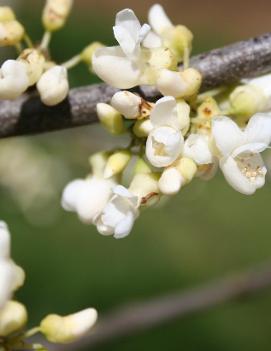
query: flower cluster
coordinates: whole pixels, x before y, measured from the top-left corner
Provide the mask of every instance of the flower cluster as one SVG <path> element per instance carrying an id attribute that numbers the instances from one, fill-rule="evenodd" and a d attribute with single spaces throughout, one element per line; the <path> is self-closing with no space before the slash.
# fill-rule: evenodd
<path id="1" fill-rule="evenodd" d="M 112 47 L 98 47 L 93 53 L 91 60 L 94 72 L 106 83 L 120 90 L 106 103 L 102 102 L 97 105 L 97 114 L 101 123 L 111 134 L 118 135 L 125 133 L 130 134 L 131 142 L 127 147 L 99 153 L 90 158 L 91 172 L 86 179 L 75 180 L 67 186 L 63 193 L 62 205 L 65 210 L 77 213 L 82 222 L 88 224 L 94 224 L 102 235 L 113 236 L 118 239 L 126 237 L 130 232 L 143 207 L 155 205 L 162 197 L 168 197 L 176 194 L 196 177 L 208 180 L 214 176 L 219 167 L 230 185 L 241 194 L 250 195 L 265 184 L 266 169 L 261 154 L 271 143 L 271 75 L 243 81 L 237 87 L 227 87 L 201 94 L 200 89 L 202 81 L 201 73 L 189 66 L 189 57 L 192 47 L 193 34 L 184 26 L 174 26 L 161 6 L 156 4 L 149 11 L 149 24 L 142 25 L 132 10 L 126 9 L 118 13 L 113 31 L 119 45 Z M 157 101 L 147 101 L 137 93 L 128 90 L 142 84 L 153 86 L 160 92 L 161 96 Z"/>
<path id="2" fill-rule="evenodd" d="M 28 317 L 27 309 L 24 305 L 16 301 L 12 300 L 14 291 L 23 285 L 25 278 L 25 274 L 22 268 L 16 265 L 10 257 L 10 232 L 5 222 L 0 222 L 0 347 L 5 350 L 24 349 L 36 349 L 44 350 L 43 345 L 31 345 L 28 338 L 39 332 L 43 334 L 50 342 L 57 343 L 69 343 L 75 341 L 90 330 L 97 320 L 97 313 L 95 309 L 89 308 L 80 312 L 68 316 L 62 317 L 58 315 L 49 315 L 42 320 L 39 326 L 26 331 L 25 328 Z"/>
<path id="3" fill-rule="evenodd" d="M 98 43 L 93 43 L 86 47 L 82 52 L 63 64 L 57 64 L 52 58 L 49 50 L 49 46 L 52 34 L 64 26 L 73 5 L 73 0 L 47 0 L 42 15 L 42 20 L 45 32 L 40 44 L 34 46 L 31 39 L 26 32 L 22 24 L 18 22 L 14 13 L 10 7 L 4 6 L 0 6 L 0 47 L 7 46 L 14 46 L 19 54 L 18 59 L 9 59 L 2 63 L 0 70 L 0 99 L 15 99 L 19 97 L 31 87 L 36 86 L 38 92 L 43 103 L 48 106 L 53 106 L 58 104 L 65 100 L 69 92 L 68 70 L 81 62 L 91 65 L 90 59 L 92 51 L 101 45 Z"/>

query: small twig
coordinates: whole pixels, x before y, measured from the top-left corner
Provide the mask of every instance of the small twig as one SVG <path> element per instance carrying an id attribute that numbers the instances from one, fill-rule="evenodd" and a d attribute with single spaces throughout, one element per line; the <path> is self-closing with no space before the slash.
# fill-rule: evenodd
<path id="1" fill-rule="evenodd" d="M 222 304 L 250 297 L 271 287 L 271 263 L 270 261 L 256 269 L 216 281 L 208 285 L 193 290 L 183 291 L 167 296 L 121 308 L 102 318 L 100 320 L 96 328 L 91 334 L 75 343 L 61 347 L 51 346 L 50 350 L 67 351 L 79 350 L 84 348 L 93 349 L 98 345 L 107 343 L 113 340 L 148 330 L 164 323 L 183 318 L 189 315 L 205 311 Z"/>
<path id="2" fill-rule="evenodd" d="M 42 104 L 38 96 L 34 93 L 26 95 L 15 101 L 0 101 L 0 138 L 21 135 L 25 135 L 46 132 L 85 125 L 97 122 L 96 109 L 97 102 L 108 102 L 117 90 L 103 84 L 84 87 L 71 90 L 69 98 L 61 104 L 52 108 L 48 108 Z M 236 83 L 242 78 L 263 74 L 271 71 L 271 32 L 258 37 L 199 55 L 191 58 L 190 65 L 198 69 L 203 74 L 203 82 L 202 91 L 216 88 L 225 85 Z M 152 87 L 142 86 L 139 91 L 145 99 L 151 101 L 159 97 L 159 93 Z"/>

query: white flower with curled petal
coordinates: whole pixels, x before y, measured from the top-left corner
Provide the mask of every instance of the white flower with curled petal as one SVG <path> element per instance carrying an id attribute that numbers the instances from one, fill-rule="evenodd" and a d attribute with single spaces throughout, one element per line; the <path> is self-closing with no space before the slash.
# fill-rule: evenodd
<path id="1" fill-rule="evenodd" d="M 181 154 L 184 144 L 184 139 L 181 132 L 183 128 L 186 129 L 190 122 L 189 117 L 190 109 L 184 109 L 183 102 L 180 107 L 174 98 L 168 96 L 157 101 L 151 113 L 150 119 L 154 128 L 148 136 L 146 147 L 146 155 L 149 161 L 153 166 L 161 168 L 162 167 L 166 167 L 172 164 Z"/>
<path id="2" fill-rule="evenodd" d="M 245 130 L 241 130 L 236 123 L 227 117 L 218 117 L 213 120 L 212 132 L 217 148 L 220 153 L 220 167 L 226 179 L 233 188 L 241 193 L 248 195 L 254 194 L 256 190 L 264 186 L 265 182 L 265 178 L 267 171 L 260 153 L 267 149 L 271 141 L 271 114 L 258 113 L 251 118 Z"/>
<path id="3" fill-rule="evenodd" d="M 115 239 L 120 239 L 125 237 L 129 235 L 133 227 L 134 223 L 137 218 L 139 214 L 138 208 L 139 204 L 139 198 L 132 193 L 127 189 L 121 185 L 117 185 L 113 190 L 113 196 L 104 209 L 102 213 L 96 221 L 97 229 L 101 234 L 106 236 L 113 235 Z"/>
<path id="4" fill-rule="evenodd" d="M 210 140 L 209 136 L 201 134 L 190 134 L 186 141 L 185 140 L 183 156 L 190 158 L 195 161 L 196 164 L 200 165 L 204 165 L 213 163 L 213 156 L 210 147 Z"/>
<path id="5" fill-rule="evenodd" d="M 146 24 L 142 26 L 133 11 L 129 9 L 126 9 L 119 12 L 116 16 L 116 22 L 113 28 L 115 37 L 120 46 L 99 48 L 93 55 L 92 63 L 94 72 L 104 81 L 110 85 L 120 89 L 128 89 L 143 83 L 148 85 L 148 80 L 145 75 L 145 72 L 147 64 L 147 59 L 144 54 L 143 46 L 144 44 L 146 48 L 154 42 L 153 38 L 154 34 L 150 34 L 150 26 Z M 155 48 L 159 44 L 156 37 L 156 41 Z"/>
<path id="6" fill-rule="evenodd" d="M 6 224 L 6 223 L 1 221 L 0 224 L 0 310 L 2 309 L 11 297 L 13 292 L 19 288 L 23 284 L 25 276 L 23 270 L 18 266 L 14 263 L 10 257 L 10 233 Z"/>
<path id="7" fill-rule="evenodd" d="M 30 83 L 28 76 L 27 68 L 26 64 L 18 61 L 12 60 L 6 60 L 3 64 L 0 70 L 0 99 L 11 99 L 11 100 L 15 99 L 24 93 L 27 89 Z"/>
<path id="8" fill-rule="evenodd" d="M 93 224 L 98 216 L 99 216 L 109 200 L 112 194 L 112 188 L 115 186 L 115 182 L 111 179 L 106 180 L 95 176 L 93 176 L 84 180 L 82 179 L 75 180 L 67 185 L 63 192 L 62 199 L 62 207 L 67 211 L 76 212 L 83 223 L 89 224 Z"/>

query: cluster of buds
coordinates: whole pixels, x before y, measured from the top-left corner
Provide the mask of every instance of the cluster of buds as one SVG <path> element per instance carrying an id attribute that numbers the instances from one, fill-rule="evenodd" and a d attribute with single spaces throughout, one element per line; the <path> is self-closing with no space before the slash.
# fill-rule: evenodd
<path id="1" fill-rule="evenodd" d="M 5 222 L 0 222 L 0 348 L 4 350 L 25 349 L 35 349 L 46 350 L 42 345 L 32 345 L 28 339 L 38 332 L 42 333 L 50 342 L 61 344 L 73 342 L 92 329 L 97 319 L 97 313 L 95 309 L 91 308 L 82 311 L 68 316 L 62 317 L 58 315 L 49 315 L 42 320 L 39 326 L 28 330 L 25 329 L 28 318 L 28 313 L 26 307 L 22 304 L 16 301 L 12 300 L 14 291 L 23 285 L 25 278 L 25 274 L 22 268 L 16 265 L 10 257 L 10 244 L 11 238 L 9 230 Z"/>
<path id="2" fill-rule="evenodd" d="M 240 193 L 247 195 L 253 194 L 265 184 L 266 168 L 260 154 L 268 147 L 271 141 L 271 108 L 271 75 L 241 82 L 239 86 L 200 94 L 202 79 L 200 72 L 189 66 L 189 56 L 191 51 L 193 35 L 185 26 L 174 26 L 160 5 L 154 5 L 149 11 L 149 23 L 142 26 L 132 10 L 126 9 L 118 13 L 113 31 L 119 46 L 96 48 L 91 60 L 94 72 L 104 81 L 114 87 L 122 90 L 116 93 L 108 103 L 98 103 L 97 114 L 101 123 L 111 134 L 118 135 L 125 133 L 130 135 L 131 141 L 127 148 L 101 152 L 90 158 L 92 171 L 86 179 L 75 180 L 64 189 L 62 200 L 62 205 L 65 210 L 75 212 L 85 224 L 94 224 L 102 235 L 111 235 L 118 239 L 126 237 L 130 232 L 143 207 L 156 205 L 162 197 L 169 197 L 178 193 L 196 177 L 209 181 L 220 168 L 229 184 Z M 146 101 L 138 94 L 127 90 L 142 84 L 153 85 L 163 96 L 156 101 Z M 180 63 L 184 63 L 181 71 L 178 67 Z"/>
<path id="3" fill-rule="evenodd" d="M 61 64 L 56 63 L 52 57 L 49 48 L 52 33 L 62 28 L 65 24 L 73 4 L 73 0 L 47 0 L 43 11 L 42 20 L 45 31 L 44 35 L 41 41 L 38 45 L 33 45 L 32 41 L 21 24 L 17 20 L 14 13 L 11 8 L 4 6 L 0 6 L 0 46 L 14 46 L 19 53 L 18 59 L 9 59 L 2 63 L 0 70 L 0 99 L 5 99 L 12 100 L 18 98 L 31 87 L 35 86 L 43 103 L 48 106 L 53 106 L 59 104 L 67 98 L 69 91 L 68 70 L 82 62 L 91 67 L 92 52 L 103 45 L 96 43 L 90 44 L 77 55 L 66 62 Z"/>

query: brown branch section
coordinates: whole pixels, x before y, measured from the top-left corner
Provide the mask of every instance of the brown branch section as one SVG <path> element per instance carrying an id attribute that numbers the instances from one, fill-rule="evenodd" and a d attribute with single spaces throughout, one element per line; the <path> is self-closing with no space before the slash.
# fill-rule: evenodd
<path id="1" fill-rule="evenodd" d="M 95 107 L 98 102 L 108 102 L 116 90 L 103 84 L 73 89 L 70 93 L 69 98 L 61 104 L 52 108 L 48 108 L 41 103 L 36 93 L 29 94 L 15 101 L 0 101 L 0 137 L 7 137 L 19 135 L 27 135 L 87 125 L 97 121 Z M 235 83 L 242 78 L 263 74 L 271 71 L 271 32 L 259 37 L 244 41 L 219 49 L 208 52 L 192 58 L 191 65 L 199 70 L 203 76 L 203 91 L 223 85 Z M 151 100 L 159 96 L 158 92 L 154 89 L 149 87 L 140 87 L 139 89 L 145 98 Z"/>
<path id="2" fill-rule="evenodd" d="M 235 301 L 244 298 L 252 297 L 266 289 L 271 287 L 271 261 L 253 270 L 229 277 L 199 288 L 184 292 L 183 291 L 167 296 L 121 308 L 102 318 L 100 320 L 95 330 L 89 335 L 83 339 L 73 344 L 60 347 L 53 347 L 49 349 L 56 349 L 60 351 L 68 351 L 79 350 L 84 348 L 93 349 L 98 345 L 110 342 L 119 338 L 135 334 L 176 319 L 181 319 L 192 314 L 209 310 L 219 305 Z"/>

